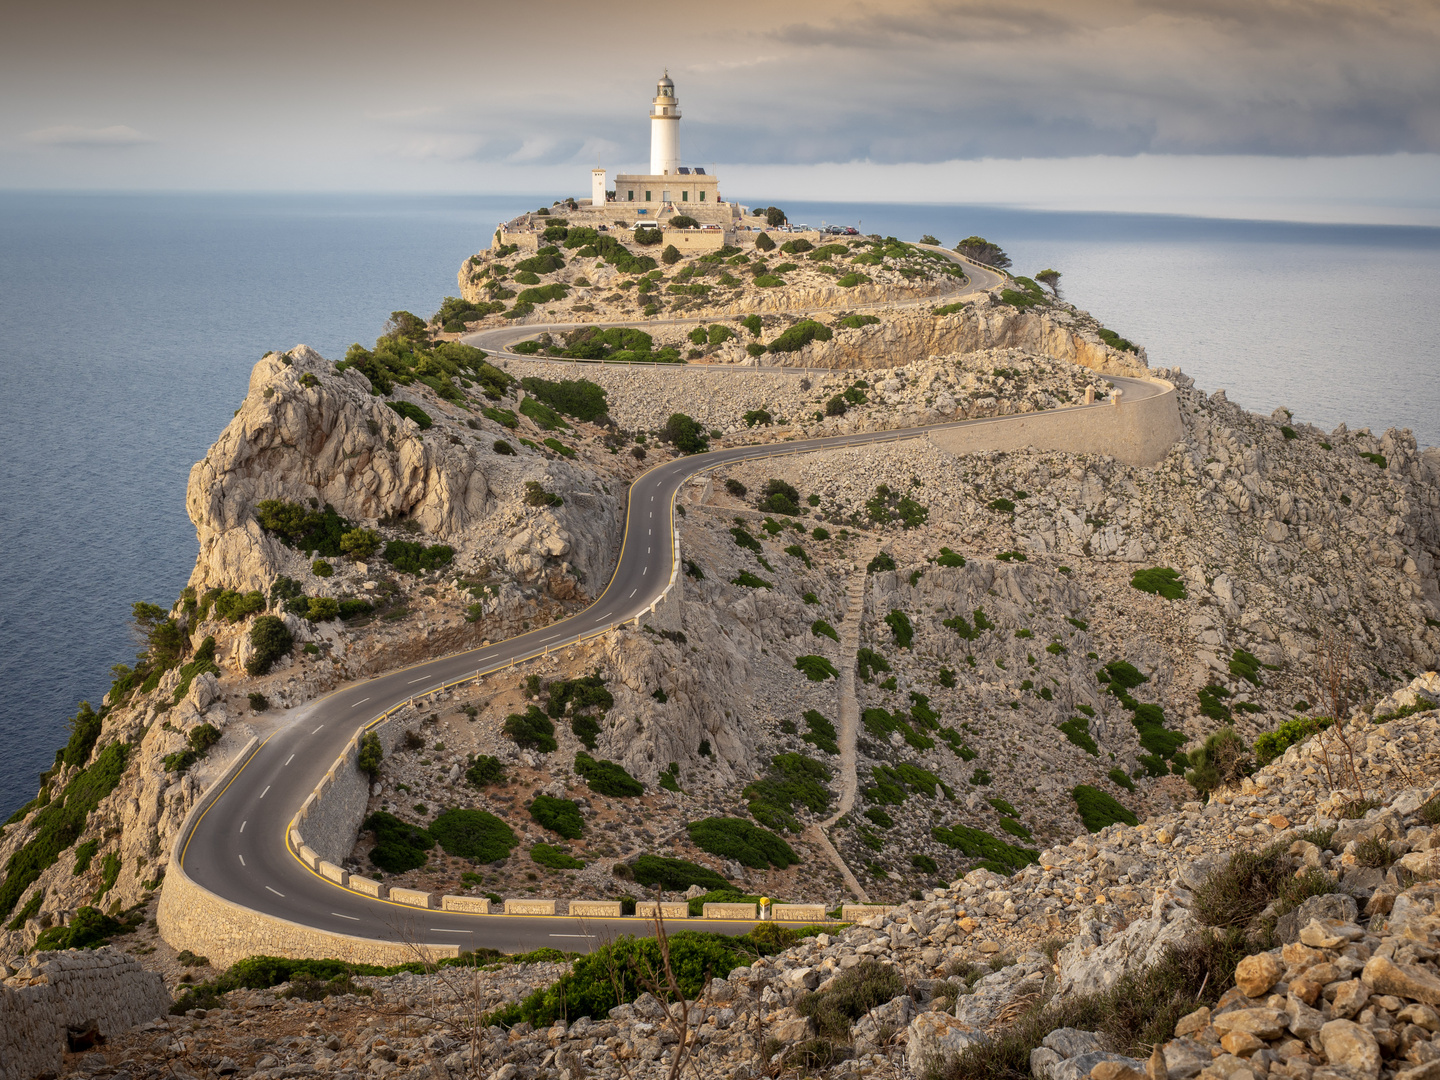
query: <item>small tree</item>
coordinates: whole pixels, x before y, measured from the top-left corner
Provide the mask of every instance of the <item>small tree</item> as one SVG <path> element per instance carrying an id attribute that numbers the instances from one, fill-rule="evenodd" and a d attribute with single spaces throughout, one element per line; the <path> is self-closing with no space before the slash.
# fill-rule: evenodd
<path id="1" fill-rule="evenodd" d="M 372 781 L 377 777 L 383 757 L 383 750 L 378 736 L 372 732 L 368 732 L 362 738 L 360 745 L 357 763 L 359 770 L 369 775 Z"/>
<path id="2" fill-rule="evenodd" d="M 769 237 L 768 233 L 762 232 L 756 237 L 755 246 L 759 251 L 766 252 L 772 251 L 777 246 L 773 240 Z"/>
<path id="3" fill-rule="evenodd" d="M 1053 295 L 1057 298 L 1059 297 L 1058 288 L 1058 283 L 1062 275 L 1059 271 L 1047 268 L 1035 274 L 1034 279 L 1043 284 L 1051 290 Z"/>
<path id="4" fill-rule="evenodd" d="M 659 228 L 637 228 L 633 235 L 633 241 L 642 246 L 648 246 L 658 244 L 663 241 L 663 236 Z"/>
<path id="5" fill-rule="evenodd" d="M 265 615 L 256 619 L 251 629 L 250 639 L 255 651 L 246 666 L 247 675 L 260 676 L 268 673 L 275 662 L 288 654 L 293 646 L 293 636 L 283 620 L 277 616 Z"/>
<path id="6" fill-rule="evenodd" d="M 703 426 L 691 417 L 682 413 L 675 413 L 670 416 L 660 431 L 660 441 L 672 443 L 681 453 L 688 454 L 699 453 L 708 450 L 708 440 Z"/>
<path id="7" fill-rule="evenodd" d="M 661 261 L 666 265 L 673 265 L 681 259 L 681 254 L 673 244 L 665 246 L 661 256 Z"/>
<path id="8" fill-rule="evenodd" d="M 997 245 L 979 236 L 970 236 L 956 244 L 954 250 L 978 262 L 1000 269 L 1004 269 L 1012 265 L 1009 256 Z"/>
<path id="9" fill-rule="evenodd" d="M 698 228 L 700 223 L 692 216 L 680 214 L 682 215 L 675 215 L 666 222 L 667 227 L 679 229 L 694 229 Z"/>
<path id="10" fill-rule="evenodd" d="M 929 234 L 925 234 L 920 238 L 919 243 L 923 245 L 938 246 L 940 241 L 934 236 Z"/>
<path id="11" fill-rule="evenodd" d="M 767 225 L 771 227 L 779 227 L 788 223 L 788 218 L 784 211 L 777 207 L 773 206 L 768 206 L 764 212 Z"/>
<path id="12" fill-rule="evenodd" d="M 340 540 L 341 551 L 355 560 L 360 561 L 369 558 L 379 549 L 381 542 L 380 536 L 374 529 L 356 528 L 342 534 Z"/>

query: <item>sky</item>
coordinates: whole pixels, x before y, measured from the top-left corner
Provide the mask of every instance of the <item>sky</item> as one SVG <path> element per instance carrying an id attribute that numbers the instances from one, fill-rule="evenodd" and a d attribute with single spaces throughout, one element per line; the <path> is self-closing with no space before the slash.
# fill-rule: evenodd
<path id="1" fill-rule="evenodd" d="M 648 103 L 663 68 L 675 79 L 683 113 L 681 147 L 686 162 L 715 168 L 727 197 L 995 203 L 1058 209 L 1114 209 L 1291 219 L 1440 224 L 1440 0 L 1043 0 L 867 3 L 739 0 L 665 4 L 665 18 L 625 18 L 608 5 L 557 0 L 541 5 L 449 0 L 244 0 L 231 4 L 168 0 L 50 0 L 13 9 L 0 45 L 0 189 L 588 193 L 589 169 L 642 170 L 648 160 Z"/>

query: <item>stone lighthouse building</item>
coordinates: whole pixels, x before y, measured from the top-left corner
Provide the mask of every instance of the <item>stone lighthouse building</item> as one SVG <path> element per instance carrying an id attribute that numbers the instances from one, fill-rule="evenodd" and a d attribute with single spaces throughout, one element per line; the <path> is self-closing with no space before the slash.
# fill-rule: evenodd
<path id="1" fill-rule="evenodd" d="M 706 173 L 704 167 L 688 167 L 681 164 L 680 133 L 681 110 L 674 84 L 666 71 L 658 81 L 650 111 L 651 139 L 650 171 L 646 174 L 617 174 L 613 193 L 606 196 L 615 209 L 622 209 L 642 220 L 672 213 L 689 215 L 703 222 L 729 222 L 732 209 L 721 202 L 717 177 Z"/>

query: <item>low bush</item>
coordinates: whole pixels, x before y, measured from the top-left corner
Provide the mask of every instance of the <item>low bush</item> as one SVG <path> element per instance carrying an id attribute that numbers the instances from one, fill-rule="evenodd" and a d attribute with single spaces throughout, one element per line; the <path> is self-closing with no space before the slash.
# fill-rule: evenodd
<path id="1" fill-rule="evenodd" d="M 81 906 L 67 925 L 50 927 L 41 931 L 32 948 L 36 950 L 96 949 L 107 944 L 112 936 L 134 930 L 136 923 L 127 926 L 92 906 Z"/>
<path id="2" fill-rule="evenodd" d="M 537 750 L 542 753 L 554 752 L 558 747 L 558 742 L 554 736 L 554 723 L 534 704 L 528 706 L 524 714 L 509 714 L 502 726 L 502 733 L 513 740 L 518 746 Z"/>
<path id="3" fill-rule="evenodd" d="M 867 563 L 864 570 L 868 574 L 876 574 L 882 571 L 895 569 L 895 557 L 887 551 L 882 551 Z"/>
<path id="4" fill-rule="evenodd" d="M 825 752 L 837 755 L 841 752 L 837 742 L 838 734 L 833 724 L 821 713 L 814 709 L 805 711 L 803 717 L 807 725 L 807 733 L 802 736 L 802 740 L 815 746 Z"/>
<path id="5" fill-rule="evenodd" d="M 862 680 L 869 683 L 873 677 L 872 672 L 890 672 L 892 669 L 885 657 L 867 647 L 861 647 L 857 652 L 857 673 Z"/>
<path id="6" fill-rule="evenodd" d="M 791 326 L 769 344 L 768 348 L 771 353 L 784 353 L 795 352 L 814 341 L 830 341 L 833 335 L 831 328 L 814 320 L 806 319 Z"/>
<path id="7" fill-rule="evenodd" d="M 825 636 L 837 642 L 839 641 L 838 632 L 826 621 L 822 619 L 817 619 L 812 622 L 811 629 L 812 636 Z"/>
<path id="8" fill-rule="evenodd" d="M 499 817 L 484 811 L 450 808 L 438 815 L 429 827 L 429 833 L 449 855 L 482 863 L 489 863 L 505 859 L 519 842 L 512 829 Z"/>
<path id="9" fill-rule="evenodd" d="M 980 860 L 979 865 L 994 872 L 1006 876 L 1040 860 L 1038 851 L 1009 844 L 982 830 L 962 825 L 942 826 L 932 829 L 932 837 L 946 846 L 960 851 L 963 855 Z"/>
<path id="10" fill-rule="evenodd" d="M 1328 728 L 1334 723 L 1330 717 L 1297 717 L 1279 725 L 1275 730 L 1263 733 L 1254 741 L 1253 750 L 1257 767 L 1264 767 L 1278 758 L 1291 746 L 1303 741 L 1310 736 Z"/>
<path id="11" fill-rule="evenodd" d="M 830 678 L 838 678 L 839 673 L 832 662 L 822 656 L 811 654 L 797 657 L 794 663 L 795 669 L 803 673 L 811 681 L 823 681 Z"/>
<path id="12" fill-rule="evenodd" d="M 1117 766 L 1111 768 L 1107 774 L 1110 780 L 1118 786 L 1123 788 L 1128 791 L 1135 792 L 1135 786 L 1130 776 L 1121 768 Z"/>
<path id="13" fill-rule="evenodd" d="M 524 501 L 526 505 L 533 507 L 543 507 L 563 505 L 563 499 L 560 495 L 548 491 L 537 481 L 526 481 L 525 486 L 525 492 Z"/>
<path id="14" fill-rule="evenodd" d="M 760 511 L 788 516 L 796 516 L 800 514 L 800 496 L 798 490 L 788 483 L 777 478 L 770 478 L 763 489 L 759 505 Z"/>
<path id="15" fill-rule="evenodd" d="M 947 547 L 942 547 L 939 554 L 935 560 L 938 565 L 944 567 L 963 567 L 967 564 L 965 558 Z"/>
<path id="16" fill-rule="evenodd" d="M 769 582 L 748 571 L 742 571 L 739 575 L 731 580 L 731 584 L 742 587 L 772 589 L 773 585 Z"/>
<path id="17" fill-rule="evenodd" d="M 374 610 L 373 604 L 366 600 L 355 598 L 340 600 L 339 607 L 339 617 L 343 620 L 351 619 L 366 615 L 372 614 Z"/>
<path id="18" fill-rule="evenodd" d="M 1132 587 L 1145 592 L 1158 595 L 1171 600 L 1187 599 L 1187 593 L 1184 583 L 1177 571 L 1167 567 L 1153 567 L 1133 572 L 1131 580 Z"/>
<path id="19" fill-rule="evenodd" d="M 748 808 L 757 821 L 770 828 L 797 834 L 803 830 L 794 814 L 795 805 L 801 805 L 818 814 L 827 809 L 832 797 L 825 783 L 833 775 L 829 767 L 802 754 L 788 753 L 774 756 L 770 766 L 762 778 L 746 786 L 741 794 L 748 800 Z"/>
<path id="20" fill-rule="evenodd" d="M 894 609 L 885 617 L 884 621 L 891 629 L 895 644 L 898 648 L 909 649 L 913 643 L 914 629 L 907 615 L 899 609 Z"/>
<path id="21" fill-rule="evenodd" d="M 586 380 L 568 380 L 552 381 L 531 377 L 521 378 L 521 385 L 527 394 L 559 412 L 585 422 L 595 422 L 607 414 L 608 404 L 605 390 L 597 384 Z"/>
<path id="22" fill-rule="evenodd" d="M 661 441 L 673 444 L 678 451 L 684 454 L 700 453 L 708 450 L 708 439 L 703 426 L 688 415 L 673 412 L 662 427 L 659 436 Z"/>
<path id="23" fill-rule="evenodd" d="M 820 1035 L 838 1042 L 849 1042 L 851 1024 L 876 1008 L 903 994 L 906 988 L 903 978 L 894 967 L 867 957 L 838 975 L 825 991 L 807 993 L 795 1006 L 796 1010 L 810 1021 Z"/>
<path id="24" fill-rule="evenodd" d="M 257 618 L 251 628 L 250 640 L 254 650 L 246 665 L 246 672 L 253 677 L 266 675 L 276 662 L 289 654 L 294 644 L 293 636 L 281 618 L 267 615 Z"/>
<path id="25" fill-rule="evenodd" d="M 600 794 L 612 797 L 634 797 L 644 794 L 644 785 L 633 777 L 621 766 L 609 760 L 597 759 L 582 751 L 577 753 L 574 764 L 574 771 L 584 779 L 590 789 Z"/>
<path id="26" fill-rule="evenodd" d="M 480 410 L 486 418 L 512 431 L 518 428 L 518 419 L 514 411 L 507 409 L 485 406 Z"/>
<path id="27" fill-rule="evenodd" d="M 1238 784 L 1242 778 L 1254 772 L 1255 764 L 1248 747 L 1232 728 L 1226 727 L 1210 734 L 1202 745 L 1188 755 L 1189 770 L 1185 775 L 1187 782 L 1205 797 L 1221 786 Z"/>
<path id="28" fill-rule="evenodd" d="M 526 397 L 518 404 L 518 411 L 523 415 L 529 418 L 541 429 L 547 431 L 560 429 L 569 430 L 571 425 L 563 419 L 560 414 L 543 402 L 533 397 Z"/>
<path id="29" fill-rule="evenodd" d="M 592 751 L 598 748 L 598 738 L 601 729 L 599 723 L 591 716 L 587 714 L 582 714 L 572 718 L 570 724 L 572 732 L 585 748 Z"/>
<path id="30" fill-rule="evenodd" d="M 841 319 L 839 324 L 849 330 L 857 330 L 863 326 L 873 326 L 880 321 L 879 315 L 848 315 Z"/>
<path id="31" fill-rule="evenodd" d="M 1089 832 L 1094 833 L 1111 824 L 1122 822 L 1132 826 L 1138 825 L 1138 818 L 1110 795 L 1090 785 L 1078 785 L 1071 791 L 1083 823 Z"/>
<path id="32" fill-rule="evenodd" d="M 686 825 L 692 842 L 703 851 L 736 861 L 752 869 L 785 868 L 801 861 L 797 853 L 779 836 L 742 819 L 713 817 Z"/>
<path id="33" fill-rule="evenodd" d="M 477 788 L 507 784 L 508 780 L 504 764 L 496 757 L 489 755 L 480 755 L 469 759 L 464 775 L 468 783 Z"/>
<path id="34" fill-rule="evenodd" d="M 584 822 L 578 804 L 572 800 L 557 798 L 542 794 L 535 797 L 530 807 L 530 817 L 543 827 L 567 839 L 579 839 L 584 833 Z"/>
<path id="35" fill-rule="evenodd" d="M 1098 745 L 1090 733 L 1088 724 L 1083 718 L 1075 717 L 1059 725 L 1058 728 L 1072 744 L 1076 745 L 1092 756 L 1098 756 L 1099 751 Z"/>
<path id="36" fill-rule="evenodd" d="M 436 570 L 448 564 L 453 560 L 454 548 L 448 545 L 441 544 L 426 546 L 416 541 L 388 541 L 382 557 L 392 564 L 398 572 L 417 575 Z"/>
<path id="37" fill-rule="evenodd" d="M 362 828 L 374 834 L 376 843 L 369 853 L 370 862 L 381 870 L 394 875 L 424 866 L 428 860 L 428 853 L 435 845 L 435 840 L 426 829 L 403 821 L 386 811 L 375 811 L 366 818 Z"/>
<path id="38" fill-rule="evenodd" d="M 637 884 L 648 887 L 657 886 L 666 891 L 684 891 L 694 884 L 708 890 L 728 889 L 731 883 L 715 871 L 687 860 L 649 855 L 641 855 L 633 865 L 633 876 Z"/>
<path id="39" fill-rule="evenodd" d="M 553 870 L 575 870 L 584 869 L 586 865 L 584 861 L 574 858 L 566 849 L 545 843 L 536 843 L 530 850 L 530 859 L 537 864 Z"/>

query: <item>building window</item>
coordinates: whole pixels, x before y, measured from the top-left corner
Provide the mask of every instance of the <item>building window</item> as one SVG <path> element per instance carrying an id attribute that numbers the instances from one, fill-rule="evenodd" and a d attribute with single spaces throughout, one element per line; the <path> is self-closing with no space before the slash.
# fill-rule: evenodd
<path id="1" fill-rule="evenodd" d="M 647 202 L 652 201 L 652 192 L 649 190 L 645 190 L 645 201 Z"/>
<path id="2" fill-rule="evenodd" d="M 635 201 L 635 192 L 631 189 L 628 193 L 628 201 Z"/>
<path id="3" fill-rule="evenodd" d="M 684 190 L 686 191 L 682 191 L 682 202 L 688 202 L 688 194 L 689 194 L 688 190 Z"/>
<path id="4" fill-rule="evenodd" d="M 702 190 L 699 193 L 699 201 L 706 201 L 706 192 Z"/>

